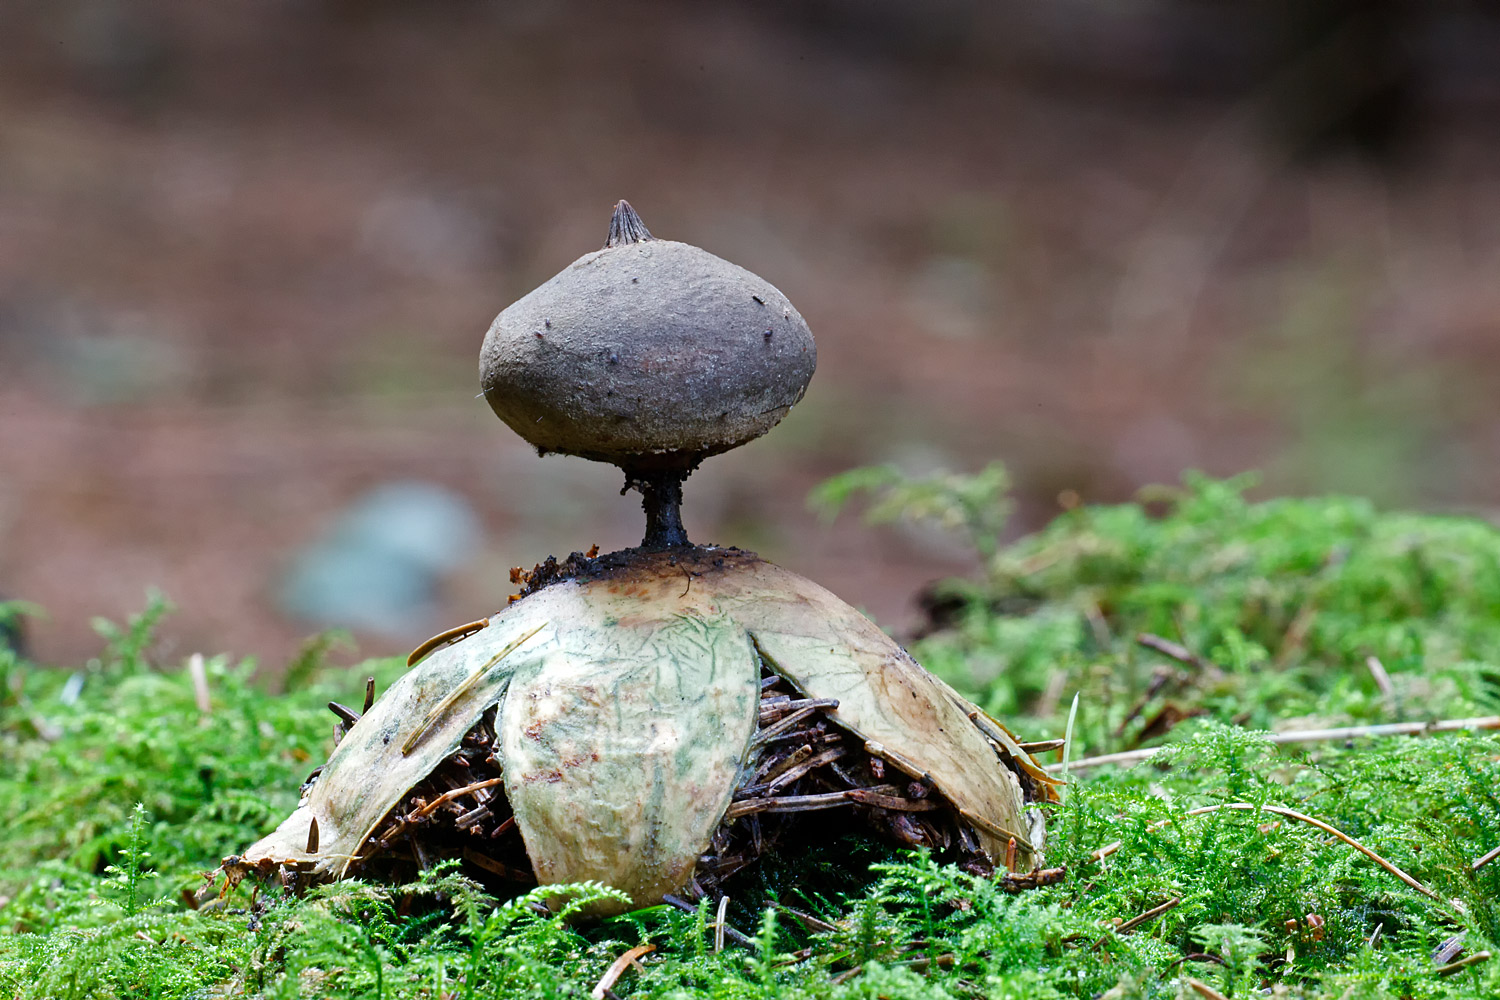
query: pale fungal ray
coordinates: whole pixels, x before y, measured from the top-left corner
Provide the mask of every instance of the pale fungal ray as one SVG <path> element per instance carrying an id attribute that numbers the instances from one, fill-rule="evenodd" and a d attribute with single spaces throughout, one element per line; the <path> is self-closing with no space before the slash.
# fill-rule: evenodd
<path id="1" fill-rule="evenodd" d="M 401 751 L 403 755 L 409 754 L 435 723 L 487 673 L 506 657 L 539 632 L 549 623 L 544 621 L 504 647 L 454 689 L 451 693 L 432 709 L 424 720 L 402 745 Z"/>

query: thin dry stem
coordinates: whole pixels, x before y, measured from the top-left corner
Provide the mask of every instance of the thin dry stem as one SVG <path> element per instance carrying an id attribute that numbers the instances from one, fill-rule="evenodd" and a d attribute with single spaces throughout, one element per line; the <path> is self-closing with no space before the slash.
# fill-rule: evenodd
<path id="1" fill-rule="evenodd" d="M 495 665 L 547 626 L 550 622 L 543 622 L 520 637 L 509 643 L 455 688 L 433 709 L 402 746 L 401 751 L 403 755 L 408 754 L 445 713 L 454 704 Z"/>
<path id="2" fill-rule="evenodd" d="M 1137 644 L 1152 649 L 1177 661 L 1201 669 L 1210 665 L 1208 661 L 1180 644 L 1151 633 L 1140 633 L 1136 637 Z"/>
<path id="3" fill-rule="evenodd" d="M 628 950 L 614 961 L 590 993 L 593 1000 L 603 1000 L 613 986 L 625 972 L 643 956 L 655 950 L 655 944 L 645 943 Z"/>
<path id="4" fill-rule="evenodd" d="M 729 900 L 729 896 L 723 895 L 719 901 L 714 925 L 715 931 L 714 952 L 719 952 L 723 951 L 726 925 L 726 918 Z"/>
<path id="5" fill-rule="evenodd" d="M 1476 872 L 1500 856 L 1500 847 L 1496 847 L 1475 861 L 1470 867 L 1471 871 Z"/>
<path id="6" fill-rule="evenodd" d="M 1320 820 L 1289 808 L 1267 804 L 1258 805 L 1244 802 L 1234 802 L 1201 807 L 1188 811 L 1185 816 L 1200 816 L 1226 809 L 1245 811 L 1263 811 L 1304 822 L 1328 833 L 1364 854 L 1381 867 L 1415 890 L 1443 905 L 1447 905 L 1444 899 L 1398 867 L 1358 841 L 1334 827 Z M 1093 851 L 1090 856 L 1099 861 L 1122 848 L 1119 840 Z M 1147 826 L 1147 832 L 1156 832 L 1170 824 L 1171 820 L 1162 820 Z"/>
<path id="7" fill-rule="evenodd" d="M 504 780 L 503 776 L 488 779 L 448 791 L 440 795 L 407 818 L 414 820 L 430 814 L 442 805 L 468 794 L 501 784 Z"/>
<path id="8" fill-rule="evenodd" d="M 1127 933 L 1157 917 L 1177 907 L 1181 901 L 1181 897 L 1173 897 L 1167 901 L 1124 922 L 1113 929 L 1114 936 Z M 1098 940 L 1091 946 L 1090 950 L 1097 950 L 1112 936 L 1107 934 Z"/>
<path id="9" fill-rule="evenodd" d="M 1180 905 L 1181 897 L 1173 897 L 1167 901 L 1126 921 L 1114 930 L 1119 934 L 1126 933 Z"/>
<path id="10" fill-rule="evenodd" d="M 1500 716 L 1488 716 L 1430 722 L 1391 723 L 1267 734 L 1268 741 L 1276 745 L 1310 742 L 1318 742 L 1401 735 L 1424 735 L 1443 732 L 1500 730 Z M 1129 765 L 1148 760 L 1166 748 L 1155 747 L 1096 756 L 1069 763 L 1070 770 L 1108 765 Z M 1048 765 L 1048 771 L 1060 771 L 1060 765 Z"/>
<path id="11" fill-rule="evenodd" d="M 408 657 L 407 666 L 411 667 L 437 649 L 462 639 L 479 631 L 488 626 L 490 619 L 484 618 L 449 629 L 430 638 L 418 646 Z M 372 677 L 367 683 L 374 682 Z"/>
<path id="12" fill-rule="evenodd" d="M 1488 961 L 1492 956 L 1488 950 L 1478 952 L 1461 960 L 1434 969 L 1435 975 L 1445 976 L 1461 970 Z"/>
<path id="13" fill-rule="evenodd" d="M 204 657 L 201 653 L 194 653 L 189 657 L 188 668 L 194 689 L 196 706 L 202 715 L 207 716 L 212 713 L 212 705 Z"/>
<path id="14" fill-rule="evenodd" d="M 1366 664 L 1377 686 L 1388 703 L 1393 702 L 1395 695 L 1394 686 L 1389 674 L 1379 657 L 1372 655 L 1367 657 Z"/>
<path id="15" fill-rule="evenodd" d="M 1327 823 L 1292 809 L 1267 804 L 1257 805 L 1249 803 L 1237 802 L 1202 807 L 1188 811 L 1187 816 L 1204 815 L 1223 809 L 1269 812 L 1306 823 L 1324 831 L 1337 838 L 1364 854 L 1377 864 L 1412 888 L 1439 903 L 1446 905 L 1446 900 L 1401 869 L 1355 839 Z"/>
<path id="16" fill-rule="evenodd" d="M 1224 994 L 1198 979 L 1190 977 L 1186 979 L 1186 984 L 1195 992 L 1207 1000 L 1227 1000 Z"/>

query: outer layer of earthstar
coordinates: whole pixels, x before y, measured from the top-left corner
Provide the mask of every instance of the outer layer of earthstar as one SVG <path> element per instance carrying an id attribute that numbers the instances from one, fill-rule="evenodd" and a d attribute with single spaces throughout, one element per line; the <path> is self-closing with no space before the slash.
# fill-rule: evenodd
<path id="1" fill-rule="evenodd" d="M 828 835 L 799 824 L 804 813 L 832 810 L 906 845 L 928 847 L 985 871 L 1033 869 L 1029 884 L 1039 884 L 1044 825 L 1036 803 L 1057 801 L 1054 782 L 1004 728 L 923 668 L 862 614 L 812 582 L 739 550 L 689 545 L 679 517 L 682 481 L 700 460 L 765 433 L 802 397 L 816 361 L 811 335 L 784 295 L 751 273 L 694 247 L 653 239 L 626 202 L 618 203 L 606 249 L 586 256 L 500 314 L 486 337 L 480 365 L 485 394 L 498 415 L 541 450 L 617 463 L 644 496 L 648 525 L 643 547 L 596 557 L 592 551 L 512 577 L 527 587 L 501 612 L 423 643 L 410 671 L 362 713 L 339 711 L 350 726 L 292 814 L 272 833 L 223 865 L 231 878 L 279 871 L 289 888 L 407 863 L 428 867 L 423 842 L 469 861 L 513 890 L 538 883 L 608 882 L 629 897 L 592 908 L 601 913 L 710 893 L 782 835 Z"/>

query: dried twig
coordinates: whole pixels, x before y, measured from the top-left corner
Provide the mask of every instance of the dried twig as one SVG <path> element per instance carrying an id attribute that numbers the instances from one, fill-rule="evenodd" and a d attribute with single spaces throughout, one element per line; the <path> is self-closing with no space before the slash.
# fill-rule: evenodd
<path id="1" fill-rule="evenodd" d="M 819 704 L 809 704 L 785 717 L 775 724 L 758 732 L 750 744 L 752 749 L 769 742 L 791 729 L 797 723 L 807 718 L 820 709 L 825 707 L 837 709 L 838 701 L 834 699 L 822 699 Z"/>
<path id="2" fill-rule="evenodd" d="M 816 756 L 803 760 L 773 776 L 764 790 L 772 794 L 789 785 L 809 772 L 844 756 L 848 751 L 843 747 L 837 746 Z"/>
<path id="3" fill-rule="evenodd" d="M 1189 676 L 1185 672 L 1163 665 L 1153 669 L 1152 678 L 1146 690 L 1115 729 L 1115 736 L 1122 736 L 1131 723 L 1141 715 L 1151 700 L 1157 696 L 1169 681 L 1179 677 L 1185 679 Z M 1140 742 L 1142 737 L 1137 736 L 1135 742 Z"/>
<path id="4" fill-rule="evenodd" d="M 1181 897 L 1173 897 L 1167 901 L 1126 921 L 1114 929 L 1117 934 L 1127 933 L 1147 922 L 1175 908 L 1181 901 Z"/>
<path id="5" fill-rule="evenodd" d="M 1029 852 L 1036 854 L 1036 849 L 1027 838 L 1017 833 L 1007 830 L 995 823 L 969 810 L 960 808 L 959 813 L 962 818 L 971 825 L 1003 841 L 1014 839 Z"/>
<path id="6" fill-rule="evenodd" d="M 430 638 L 417 647 L 408 657 L 407 666 L 412 666 L 440 647 L 456 642 L 473 634 L 488 626 L 490 620 L 486 618 L 455 627 Z"/>
<path id="7" fill-rule="evenodd" d="M 1445 732 L 1468 731 L 1483 731 L 1500 729 L 1500 715 L 1429 722 L 1392 723 L 1266 734 L 1268 741 L 1277 745 L 1308 742 L 1319 742 L 1402 735 L 1422 735 Z M 1108 765 L 1128 765 L 1148 760 L 1167 747 L 1154 747 L 1086 758 L 1070 763 L 1070 770 Z M 1060 765 L 1048 765 L 1048 771 L 1059 771 Z"/>
<path id="8" fill-rule="evenodd" d="M 1468 934 L 1468 930 L 1462 930 L 1441 942 L 1432 954 L 1432 961 L 1434 965 L 1444 965 L 1454 960 L 1463 949 Z"/>
<path id="9" fill-rule="evenodd" d="M 924 812 L 944 808 L 946 803 L 937 799 L 909 799 L 894 795 L 885 794 L 875 789 L 855 788 L 843 793 L 853 802 L 899 812 Z"/>
<path id="10" fill-rule="evenodd" d="M 501 784 L 504 779 L 503 776 L 488 779 L 448 791 L 436 797 L 429 803 L 417 810 L 406 819 L 413 821 L 430 814 L 445 803 L 480 790 Z"/>
<path id="11" fill-rule="evenodd" d="M 715 930 L 714 951 L 720 953 L 723 949 L 727 923 L 726 919 L 729 897 L 724 894 L 719 901 L 714 926 Z"/>
<path id="12" fill-rule="evenodd" d="M 1382 662 L 1378 657 L 1371 655 L 1366 658 L 1366 665 L 1380 691 L 1389 704 L 1394 705 L 1395 692 L 1392 680 Z"/>
<path id="13" fill-rule="evenodd" d="M 1141 633 L 1136 636 L 1137 644 L 1154 650 L 1179 662 L 1201 669 L 1211 666 L 1209 662 L 1182 645 L 1152 633 Z"/>
<path id="14" fill-rule="evenodd" d="M 1064 865 L 1054 868 L 1038 869 L 1031 872 L 1021 873 L 1006 872 L 1001 877 L 1001 886 L 1004 891 L 1014 893 L 1060 883 L 1065 879 L 1067 870 Z"/>
<path id="15" fill-rule="evenodd" d="M 829 932 L 837 930 L 837 926 L 803 911 L 782 904 L 777 907 L 784 912 L 789 913 L 803 924 L 808 930 L 818 932 Z"/>
<path id="16" fill-rule="evenodd" d="M 811 708 L 813 709 L 822 708 L 837 709 L 839 703 L 837 699 L 802 699 L 794 700 L 786 695 L 762 700 L 760 708 L 760 723 L 764 725 L 789 713 Z"/>
<path id="17" fill-rule="evenodd" d="M 645 955 L 655 950 L 655 944 L 645 943 L 632 948 L 621 955 L 613 962 L 590 993 L 593 1000 L 603 1000 L 626 970 Z"/>
<path id="18" fill-rule="evenodd" d="M 188 670 L 193 684 L 196 706 L 201 714 L 206 716 L 212 713 L 212 705 L 204 658 L 201 653 L 194 653 L 188 659 Z"/>
<path id="19" fill-rule="evenodd" d="M 1186 979 L 1186 984 L 1195 992 L 1207 1000 L 1227 1000 L 1224 994 L 1198 979 L 1190 977 Z"/>
<path id="20" fill-rule="evenodd" d="M 850 805 L 856 801 L 855 793 L 863 793 L 877 795 L 887 795 L 898 790 L 892 785 L 881 785 L 865 789 L 849 789 L 842 791 L 796 796 L 786 796 L 778 798 L 744 799 L 732 803 L 724 815 L 727 820 L 750 814 L 766 812 L 777 813 L 813 811 Z"/>
<path id="21" fill-rule="evenodd" d="M 1328 833 L 1364 854 L 1410 887 L 1439 903 L 1446 906 L 1445 900 L 1420 882 L 1358 841 L 1327 823 L 1289 808 L 1268 804 L 1257 805 L 1252 803 L 1232 802 L 1201 807 L 1187 811 L 1184 816 L 1197 816 L 1210 814 L 1225 809 L 1245 811 L 1263 811 L 1304 822 Z M 1102 860 L 1120 849 L 1122 842 L 1116 841 L 1092 852 L 1090 856 L 1097 860 Z M 1147 826 L 1147 832 L 1153 832 L 1165 828 L 1172 821 L 1162 820 Z"/>
<path id="22" fill-rule="evenodd" d="M 329 701 L 327 706 L 343 723 L 347 727 L 352 727 L 361 717 L 362 715 L 336 701 Z"/>
<path id="23" fill-rule="evenodd" d="M 493 874 L 498 875 L 510 881 L 531 884 L 535 884 L 535 877 L 531 872 L 519 870 L 506 865 L 472 848 L 465 846 L 462 851 L 462 858 Z"/>
<path id="24" fill-rule="evenodd" d="M 430 729 L 464 694 L 499 662 L 547 626 L 549 622 L 544 622 L 509 643 L 452 690 L 427 716 L 414 730 L 401 747 L 402 755 L 407 755 Z"/>
<path id="25" fill-rule="evenodd" d="M 1107 934 L 1097 940 L 1089 950 L 1097 950 L 1105 944 L 1111 937 L 1127 933 L 1178 906 L 1181 901 L 1180 897 L 1173 897 L 1167 901 L 1128 920 L 1113 928 L 1113 935 Z"/>
<path id="26" fill-rule="evenodd" d="M 875 741 L 866 741 L 864 745 L 864 751 L 886 763 L 890 764 L 910 777 L 928 783 L 932 781 L 931 775 L 909 759 Z"/>
<path id="27" fill-rule="evenodd" d="M 1470 867 L 1471 871 L 1476 872 L 1486 865 L 1500 856 L 1500 847 L 1496 847 L 1475 861 Z"/>
<path id="28" fill-rule="evenodd" d="M 1446 976 L 1459 971 L 1465 968 L 1480 964 L 1487 961 L 1491 958 L 1491 954 L 1488 950 L 1478 952 L 1461 960 L 1434 969 L 1435 975 Z"/>

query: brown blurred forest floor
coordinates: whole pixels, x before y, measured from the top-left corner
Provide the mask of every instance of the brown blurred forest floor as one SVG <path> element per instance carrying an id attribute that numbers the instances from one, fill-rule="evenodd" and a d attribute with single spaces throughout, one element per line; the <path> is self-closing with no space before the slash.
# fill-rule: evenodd
<path id="1" fill-rule="evenodd" d="M 1388 503 L 1492 513 L 1500 497 L 1500 126 L 1466 105 L 1433 110 L 1414 161 L 1393 174 L 1348 159 L 1296 166 L 1263 140 L 1243 101 L 894 59 L 841 47 L 742 5 L 611 5 L 587 16 L 521 4 L 504 16 L 481 4 L 308 15 L 305 4 L 178 4 L 153 21 L 105 23 L 104 41 L 33 11 L 0 79 L 0 590 L 47 608 L 31 631 L 39 659 L 74 663 L 98 647 L 85 622 L 140 609 L 147 586 L 161 587 L 180 607 L 165 630 L 171 653 L 231 651 L 278 669 L 312 627 L 279 616 L 271 593 L 290 556 L 361 490 L 390 479 L 425 478 L 463 492 L 485 520 L 486 544 L 446 588 L 441 628 L 503 605 L 508 567 L 599 543 L 608 549 L 637 542 L 641 515 L 608 469 L 565 458 L 537 459 L 475 399 L 478 343 L 495 312 L 603 239 L 612 200 L 628 196 L 657 235 L 698 244 L 764 275 L 797 302 L 819 341 L 820 367 L 805 403 L 770 437 L 708 464 L 688 485 L 686 516 L 694 538 L 742 545 L 812 577 L 899 629 L 912 621 L 911 595 L 928 579 L 973 568 L 963 551 L 921 532 L 821 523 L 803 505 L 812 484 L 851 465 L 893 460 L 917 471 L 1005 460 L 1018 484 L 1017 532 L 1043 523 L 1064 488 L 1107 502 L 1195 467 L 1220 475 L 1260 468 L 1268 491 L 1359 490 Z M 362 653 L 402 652 L 410 644 L 364 637 Z"/>

